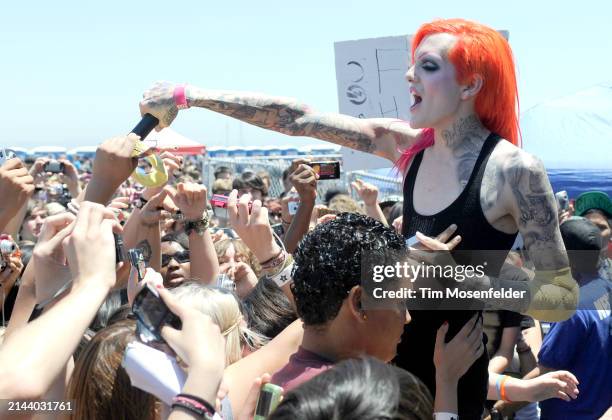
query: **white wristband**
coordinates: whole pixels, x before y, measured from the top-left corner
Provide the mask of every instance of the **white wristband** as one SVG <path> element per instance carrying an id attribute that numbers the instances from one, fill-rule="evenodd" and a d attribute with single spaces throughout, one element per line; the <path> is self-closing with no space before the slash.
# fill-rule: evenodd
<path id="1" fill-rule="evenodd" d="M 292 281 L 291 274 L 292 269 L 293 267 L 293 263 L 291 263 L 281 271 L 275 275 L 270 277 L 273 282 L 280 288 Z"/>
<path id="2" fill-rule="evenodd" d="M 437 412 L 435 413 L 434 414 L 434 420 L 458 420 L 458 414 L 454 413 L 446 412 Z"/>

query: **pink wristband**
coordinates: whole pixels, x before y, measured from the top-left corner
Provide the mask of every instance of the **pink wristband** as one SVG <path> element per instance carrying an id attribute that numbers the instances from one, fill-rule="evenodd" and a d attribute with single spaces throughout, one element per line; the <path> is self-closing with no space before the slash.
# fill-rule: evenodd
<path id="1" fill-rule="evenodd" d="M 186 97 L 185 93 L 186 85 L 177 85 L 174 90 L 174 94 L 173 95 L 177 108 L 180 110 L 189 108 Z"/>

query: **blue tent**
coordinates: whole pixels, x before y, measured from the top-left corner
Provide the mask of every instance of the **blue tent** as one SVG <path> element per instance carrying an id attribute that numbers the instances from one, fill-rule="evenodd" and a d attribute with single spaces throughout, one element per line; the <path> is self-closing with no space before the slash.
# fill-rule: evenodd
<path id="1" fill-rule="evenodd" d="M 567 190 L 570 197 L 574 198 L 582 192 L 590 190 L 603 190 L 612 196 L 612 83 L 602 83 L 563 97 L 540 103 L 521 114 L 521 126 L 524 149 L 543 160 L 555 191 Z"/>

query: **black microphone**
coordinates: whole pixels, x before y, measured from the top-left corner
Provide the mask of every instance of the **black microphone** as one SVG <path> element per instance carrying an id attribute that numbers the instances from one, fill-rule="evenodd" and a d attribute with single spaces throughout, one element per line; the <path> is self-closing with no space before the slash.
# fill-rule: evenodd
<path id="1" fill-rule="evenodd" d="M 144 140 L 147 135 L 159 124 L 159 119 L 148 113 L 143 116 L 141 120 L 130 132 L 140 136 L 140 140 Z"/>

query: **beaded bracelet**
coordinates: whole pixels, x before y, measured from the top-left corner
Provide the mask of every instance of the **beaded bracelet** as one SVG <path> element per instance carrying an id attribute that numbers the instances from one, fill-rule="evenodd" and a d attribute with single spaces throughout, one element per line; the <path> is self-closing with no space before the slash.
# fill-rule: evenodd
<path id="1" fill-rule="evenodd" d="M 271 269 L 276 267 L 280 265 L 285 261 L 286 255 L 286 254 L 282 248 L 279 253 L 274 257 L 260 264 L 262 269 L 265 270 Z"/>

